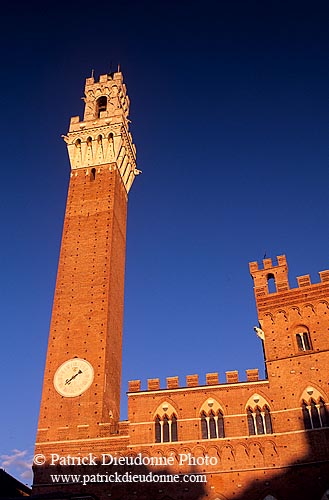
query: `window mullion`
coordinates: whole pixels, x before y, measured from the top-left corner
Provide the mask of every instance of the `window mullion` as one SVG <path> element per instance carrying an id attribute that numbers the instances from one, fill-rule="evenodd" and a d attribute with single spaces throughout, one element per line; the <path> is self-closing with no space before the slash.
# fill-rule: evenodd
<path id="1" fill-rule="evenodd" d="M 169 429 L 169 442 L 172 442 L 172 422 L 171 417 L 168 421 Z"/>

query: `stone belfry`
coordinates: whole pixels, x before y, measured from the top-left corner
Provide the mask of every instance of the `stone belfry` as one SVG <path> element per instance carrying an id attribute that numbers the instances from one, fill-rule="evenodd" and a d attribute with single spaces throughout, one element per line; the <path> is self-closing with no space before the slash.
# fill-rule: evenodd
<path id="1" fill-rule="evenodd" d="M 86 79 L 84 117 L 81 122 L 78 116 L 71 118 L 68 135 L 63 137 L 67 144 L 71 167 L 71 172 L 52 315 L 36 446 L 37 452 L 43 452 L 48 443 L 93 438 L 116 433 L 120 415 L 120 399 L 124 289 L 124 271 L 125 265 L 127 196 L 135 177 L 139 172 L 136 168 L 136 152 L 129 129 L 129 100 L 121 71 L 111 74 L 101 75 L 98 82 L 92 77 Z"/>

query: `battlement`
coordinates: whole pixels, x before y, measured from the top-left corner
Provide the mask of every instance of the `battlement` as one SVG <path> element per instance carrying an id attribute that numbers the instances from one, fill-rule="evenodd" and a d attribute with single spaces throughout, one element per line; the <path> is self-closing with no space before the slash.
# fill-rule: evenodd
<path id="1" fill-rule="evenodd" d="M 97 79 L 95 80 L 94 76 L 93 76 L 86 78 L 86 87 L 92 85 L 96 83 L 102 83 L 110 81 L 117 80 L 121 81 L 123 80 L 123 76 L 121 72 L 117 70 L 117 72 L 108 73 L 106 74 L 100 75 L 98 81 Z"/>
<path id="2" fill-rule="evenodd" d="M 254 281 L 254 287 L 256 300 L 271 294 L 274 294 L 311 286 L 318 285 L 318 283 L 312 284 L 311 282 L 310 275 L 305 275 L 297 277 L 298 287 L 291 290 L 288 279 L 288 267 L 285 254 L 277 257 L 277 264 L 273 263 L 271 258 L 267 258 L 263 260 L 263 268 L 259 268 L 258 262 L 253 262 L 249 263 L 249 267 L 250 273 Z M 321 283 L 329 283 L 329 270 L 319 272 Z M 275 286 L 275 291 L 271 292 L 269 290 L 269 282 L 273 278 Z"/>
<path id="3" fill-rule="evenodd" d="M 229 384 L 238 383 L 254 382 L 259 381 L 259 376 L 258 369 L 246 369 L 246 380 L 242 381 L 239 380 L 239 375 L 238 371 L 229 371 L 225 372 L 226 380 L 224 383 L 220 383 L 218 372 L 210 373 L 206 373 L 206 384 L 199 384 L 199 376 L 196 374 L 186 376 L 186 385 L 180 386 L 178 376 L 170 377 L 166 378 L 166 388 L 161 388 L 159 378 L 147 379 L 147 387 L 146 391 L 151 391 L 172 390 L 186 388 L 190 388 Z M 139 380 L 128 381 L 128 393 L 139 392 L 144 392 L 144 389 L 141 389 L 141 381 Z"/>
<path id="4" fill-rule="evenodd" d="M 127 120 L 129 113 L 129 109 L 130 101 L 127 92 L 126 86 L 123 82 L 123 76 L 121 72 L 116 72 L 107 74 L 100 75 L 98 81 L 92 76 L 86 79 L 84 92 L 86 96 L 82 98 L 85 103 L 85 108 L 82 122 L 79 116 L 71 117 L 69 133 L 79 132 L 90 129 L 103 127 L 110 124 L 120 123 L 124 123 L 128 130 L 128 124 Z"/>

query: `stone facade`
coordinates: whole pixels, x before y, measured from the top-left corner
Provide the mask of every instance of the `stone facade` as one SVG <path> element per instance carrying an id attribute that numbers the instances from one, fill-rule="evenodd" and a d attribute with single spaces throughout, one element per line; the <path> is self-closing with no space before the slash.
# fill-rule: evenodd
<path id="1" fill-rule="evenodd" d="M 159 379 L 149 379 L 144 390 L 139 380 L 129 382 L 128 405 L 128 421 L 120 422 L 121 337 L 122 327 L 127 196 L 136 174 L 135 151 L 128 128 L 129 101 L 120 72 L 101 76 L 97 83 L 92 77 L 86 80 L 84 121 L 72 117 L 69 133 L 65 136 L 72 168 L 50 333 L 36 448 L 36 455 L 44 455 L 47 463 L 34 466 L 35 474 L 33 492 L 36 498 L 95 498 L 171 500 L 186 499 L 247 499 L 326 499 L 329 492 L 329 392 L 328 388 L 329 344 L 329 271 L 320 272 L 320 283 L 311 284 L 309 276 L 298 277 L 298 288 L 289 288 L 287 259 L 280 255 L 275 263 L 266 258 L 261 269 L 256 262 L 250 263 L 259 320 L 256 332 L 263 344 L 267 378 L 259 380 L 258 369 L 247 369 L 244 381 L 236 371 L 226 372 L 226 381 L 219 381 L 217 372 L 207 374 L 205 384 L 200 384 L 197 375 L 188 375 L 182 387 L 177 377 L 167 378 L 166 387 L 161 389 Z M 115 474 L 176 474 L 179 482 L 110 482 L 105 475 Z M 55 455 L 63 457 L 88 457 L 98 463 L 59 463 Z M 50 474 L 80 474 L 79 483 L 65 479 L 54 480 Z M 89 384 L 84 385 L 83 359 L 90 363 Z M 134 463 L 113 464 L 110 457 L 130 457 Z M 81 485 L 82 476 L 96 479 Z"/>

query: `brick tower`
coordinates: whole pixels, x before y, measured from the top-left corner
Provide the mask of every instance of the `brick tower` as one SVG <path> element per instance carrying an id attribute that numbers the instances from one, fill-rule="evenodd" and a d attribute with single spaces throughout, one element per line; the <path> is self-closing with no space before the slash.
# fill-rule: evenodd
<path id="1" fill-rule="evenodd" d="M 124 292 L 124 272 L 125 264 L 127 196 L 135 177 L 139 172 L 136 168 L 135 151 L 128 125 L 129 101 L 121 72 L 101 75 L 98 82 L 92 77 L 86 79 L 85 92 L 85 106 L 83 122 L 76 116 L 71 119 L 69 130 L 64 139 L 67 144 L 71 167 L 71 172 L 50 331 L 37 438 L 37 451 L 42 453 L 43 443 L 84 438 L 94 438 L 100 436 L 104 427 L 113 432 L 117 428 L 120 415 L 121 353 Z"/>

